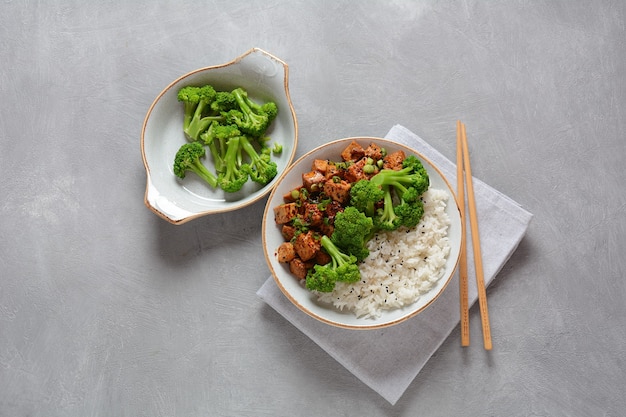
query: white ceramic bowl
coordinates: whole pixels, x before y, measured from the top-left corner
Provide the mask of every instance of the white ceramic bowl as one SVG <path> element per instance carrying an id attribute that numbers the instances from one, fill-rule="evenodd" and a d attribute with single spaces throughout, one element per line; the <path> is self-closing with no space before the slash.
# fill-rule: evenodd
<path id="1" fill-rule="evenodd" d="M 146 206 L 159 216 L 174 224 L 181 224 L 198 217 L 214 213 L 232 211 L 254 203 L 267 194 L 282 176 L 294 157 L 298 138 L 298 130 L 295 112 L 289 96 L 287 64 L 261 49 L 255 48 L 225 64 L 198 69 L 180 77 L 167 86 L 156 98 L 147 112 L 141 133 L 141 151 L 147 175 L 147 181 L 144 199 Z M 173 174 L 173 163 L 176 152 L 186 141 L 182 128 L 183 106 L 177 99 L 178 90 L 183 86 L 210 84 L 218 90 L 230 91 L 237 87 L 243 87 L 253 100 L 276 102 L 279 110 L 278 115 L 267 132 L 272 144 L 277 141 L 284 147 L 281 155 L 273 157 L 278 166 L 278 175 L 267 185 L 263 187 L 250 181 L 236 194 L 211 189 L 195 175 L 190 174 L 182 181 Z M 202 161 L 211 169 L 211 157 Z"/>
<path id="2" fill-rule="evenodd" d="M 325 144 L 305 154 L 288 168 L 283 178 L 276 185 L 270 195 L 264 213 L 262 234 L 265 257 L 276 283 L 284 295 L 303 312 L 325 323 L 339 327 L 353 329 L 375 329 L 398 324 L 418 314 L 428 306 L 444 291 L 455 272 L 460 255 L 462 231 L 460 213 L 454 193 L 449 183 L 438 168 L 416 151 L 401 144 L 380 138 L 359 137 L 342 139 Z M 403 308 L 385 311 L 377 318 L 357 318 L 352 312 L 342 311 L 317 301 L 317 297 L 307 290 L 288 270 L 288 265 L 277 262 L 276 249 L 284 240 L 279 227 L 275 224 L 273 208 L 283 203 L 283 195 L 302 184 L 301 174 L 310 170 L 314 159 L 340 160 L 340 153 L 352 140 L 356 140 L 364 146 L 375 143 L 391 152 L 401 149 L 408 155 L 413 154 L 420 158 L 430 177 L 431 187 L 447 191 L 450 195 L 446 209 L 451 222 L 448 233 L 451 249 L 445 267 L 445 272 L 429 292 L 422 296 L 414 303 Z"/>

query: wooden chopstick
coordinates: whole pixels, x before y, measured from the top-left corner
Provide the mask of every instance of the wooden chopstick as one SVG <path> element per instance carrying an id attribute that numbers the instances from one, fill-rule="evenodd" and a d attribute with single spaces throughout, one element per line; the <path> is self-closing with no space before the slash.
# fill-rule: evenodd
<path id="1" fill-rule="evenodd" d="M 458 205 L 460 210 L 461 224 L 461 242 L 459 266 L 459 275 L 460 279 L 459 288 L 460 306 L 461 328 L 461 346 L 469 346 L 470 342 L 469 314 L 468 295 L 467 253 L 466 250 L 466 232 L 464 180 L 463 159 L 463 153 L 461 133 L 461 122 L 457 120 L 457 191 Z"/>
<path id="2" fill-rule="evenodd" d="M 469 153 L 465 127 L 464 123 L 460 123 L 462 149 L 463 151 L 463 165 L 465 176 L 465 182 L 467 189 L 467 194 L 471 233 L 476 276 L 476 280 L 483 336 L 484 347 L 487 351 L 492 349 L 491 335 L 485 284 L 480 245 L 480 240 L 475 199 Z"/>

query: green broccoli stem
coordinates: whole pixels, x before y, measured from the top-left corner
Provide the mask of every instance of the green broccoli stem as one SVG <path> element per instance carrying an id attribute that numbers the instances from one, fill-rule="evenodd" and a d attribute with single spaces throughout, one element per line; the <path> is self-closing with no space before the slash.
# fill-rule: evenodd
<path id="1" fill-rule="evenodd" d="M 252 113 L 257 112 L 262 108 L 260 106 L 250 100 L 246 92 L 242 88 L 238 88 L 234 90 L 233 89 L 232 93 L 237 103 L 241 110 L 247 113 Z"/>
<path id="2" fill-rule="evenodd" d="M 191 141 L 195 141 L 199 139 L 200 135 L 207 130 L 214 121 L 219 122 L 223 121 L 223 116 L 208 116 L 206 117 L 194 116 L 191 120 L 186 129 L 184 129 L 187 136 Z M 201 107 L 203 102 L 199 102 L 198 109 Z"/>
<path id="3" fill-rule="evenodd" d="M 184 101 L 184 109 L 183 128 L 185 132 L 188 128 L 194 115 L 195 111 L 196 108 L 198 103 L 190 102 L 186 101 L 185 103 Z"/>
<path id="4" fill-rule="evenodd" d="M 226 147 L 226 152 L 224 156 L 225 170 L 225 179 L 231 180 L 235 178 L 240 168 L 239 158 L 240 152 L 240 141 L 241 137 L 233 137 L 228 140 Z"/>
<path id="5" fill-rule="evenodd" d="M 352 263 L 350 256 L 341 251 L 332 241 L 327 235 L 323 235 L 320 240 L 321 245 L 330 256 L 334 268 L 337 268 L 346 264 Z"/>
<path id="6" fill-rule="evenodd" d="M 240 139 L 241 148 L 247 153 L 251 160 L 251 163 L 254 164 L 261 160 L 261 159 L 258 153 L 252 144 L 248 139 L 247 137 L 243 136 Z"/>
<path id="7" fill-rule="evenodd" d="M 221 173 L 224 169 L 225 162 L 224 164 L 223 156 L 214 141 L 210 141 L 207 145 L 211 154 L 215 167 L 216 171 Z"/>
<path id="8" fill-rule="evenodd" d="M 384 196 L 383 201 L 383 212 L 380 218 L 380 222 L 389 224 L 391 227 L 394 223 L 398 218 L 394 210 L 393 199 L 391 194 L 391 190 L 389 185 L 383 185 Z"/>
<path id="9" fill-rule="evenodd" d="M 244 118 L 248 120 L 252 125 L 256 125 L 265 127 L 266 117 L 257 113 L 262 112 L 261 107 L 254 103 L 248 98 L 247 93 L 242 88 L 238 88 L 234 90 L 233 89 L 232 93 L 239 108 Z M 259 130 L 258 135 L 263 134 Z"/>
<path id="10" fill-rule="evenodd" d="M 200 138 L 204 144 L 208 147 L 212 157 L 214 163 L 215 169 L 218 173 L 222 172 L 224 169 L 224 160 L 225 148 L 221 145 L 216 137 L 215 132 L 217 123 L 211 123 L 205 132 L 200 135 Z"/>
<path id="11" fill-rule="evenodd" d="M 240 139 L 241 149 L 249 156 L 250 160 L 250 165 L 256 168 L 259 173 L 264 173 L 269 167 L 269 158 L 266 160 L 261 157 L 247 137 L 243 136 Z"/>
<path id="12" fill-rule="evenodd" d="M 236 163 L 238 167 L 241 167 L 244 163 L 243 149 L 242 145 L 244 140 L 245 140 L 245 136 L 240 136 L 239 138 L 238 136 L 239 144 L 236 157 Z"/>
<path id="13" fill-rule="evenodd" d="M 392 187 L 395 191 L 401 200 L 404 194 L 408 189 L 405 185 L 405 182 L 395 180 L 387 183 L 387 187 Z"/>
<path id="14" fill-rule="evenodd" d="M 429 178 L 426 170 L 418 159 L 414 156 L 408 156 L 403 162 L 403 168 L 399 170 L 385 169 L 382 170 L 372 178 L 373 182 L 379 185 L 390 185 L 397 189 L 399 193 L 404 193 L 407 188 L 415 187 L 419 195 L 425 192 L 429 185 Z"/>
<path id="15" fill-rule="evenodd" d="M 375 175 L 371 179 L 372 182 L 380 186 L 386 185 L 401 184 L 411 184 L 413 180 L 411 178 L 413 167 L 407 167 L 400 170 L 384 169 L 380 171 Z"/>
<path id="16" fill-rule="evenodd" d="M 203 179 L 210 185 L 215 188 L 218 184 L 217 177 L 211 172 L 198 160 L 189 165 L 189 169 Z"/>
<path id="17" fill-rule="evenodd" d="M 400 199 L 404 199 L 404 195 L 408 190 L 416 185 L 418 180 L 422 174 L 413 171 L 415 167 L 409 166 L 399 170 L 383 169 L 371 179 L 372 182 L 382 187 L 392 187 Z"/>
<path id="18" fill-rule="evenodd" d="M 259 154 L 250 141 L 246 136 L 241 136 L 240 141 L 242 151 L 248 155 L 251 161 L 249 165 L 250 169 L 250 176 L 252 180 L 263 185 L 269 183 L 277 174 L 277 167 L 275 162 L 271 161 L 271 157 L 269 148 L 265 148 L 263 153 Z"/>
<path id="19" fill-rule="evenodd" d="M 249 176 L 248 172 L 250 168 L 245 164 L 238 164 L 238 155 L 240 151 L 240 137 L 236 136 L 229 139 L 227 143 L 227 150 L 224 158 L 226 166 L 224 172 L 218 174 L 218 184 L 224 191 L 232 193 L 236 192 L 242 189 L 242 188 L 248 180 Z"/>

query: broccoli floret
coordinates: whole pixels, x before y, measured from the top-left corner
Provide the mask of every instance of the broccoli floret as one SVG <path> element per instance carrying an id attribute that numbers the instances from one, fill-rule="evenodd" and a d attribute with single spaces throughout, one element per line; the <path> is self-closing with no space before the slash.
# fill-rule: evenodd
<path id="1" fill-rule="evenodd" d="M 231 138 L 230 138 L 226 144 L 226 151 L 224 157 L 224 171 L 219 174 L 217 180 L 220 187 L 227 192 L 234 192 L 239 191 L 248 180 L 249 167 L 245 164 L 239 164 L 240 146 L 240 141 L 243 136 L 236 136 Z"/>
<path id="2" fill-rule="evenodd" d="M 393 231 L 402 226 L 410 228 L 416 226 L 421 219 L 424 213 L 423 203 L 419 197 L 415 188 L 411 187 L 401 193 L 396 193 L 402 196 L 398 198 L 394 198 L 392 187 L 385 184 L 382 188 L 384 194 L 382 207 L 377 209 L 375 216 L 373 218 L 374 224 L 377 229 Z"/>
<path id="3" fill-rule="evenodd" d="M 402 199 L 401 203 L 394 207 L 395 212 L 397 216 L 401 218 L 402 225 L 408 228 L 411 228 L 417 225 L 423 216 L 424 214 L 424 208 L 423 203 L 419 198 L 411 202 L 403 200 Z M 412 189 L 411 189 L 405 193 L 405 196 L 410 193 Z"/>
<path id="4" fill-rule="evenodd" d="M 377 229 L 393 231 L 402 226 L 410 228 L 416 226 L 421 219 L 424 213 L 423 203 L 419 197 L 415 188 L 411 187 L 400 193 L 395 193 L 402 196 L 398 198 L 394 198 L 392 187 L 388 185 L 383 185 L 382 188 L 384 195 L 382 208 L 378 208 L 373 218 L 374 224 Z"/>
<path id="5" fill-rule="evenodd" d="M 384 198 L 384 192 L 381 187 L 366 179 L 362 179 L 353 184 L 350 190 L 350 205 L 356 208 L 370 217 L 375 216 L 376 204 Z"/>
<path id="6" fill-rule="evenodd" d="M 221 121 L 225 118 L 221 115 L 215 115 L 207 116 L 205 113 L 210 110 L 210 106 L 216 96 L 216 92 L 211 85 L 206 85 L 201 87 L 187 86 L 181 88 L 178 93 L 178 100 L 184 103 L 184 110 L 183 129 L 187 137 L 191 141 L 195 141 L 199 139 L 201 133 L 205 131 L 214 120 Z"/>
<path id="7" fill-rule="evenodd" d="M 334 288 L 336 281 L 351 282 L 357 282 L 360 278 L 360 273 L 355 256 L 346 254 L 334 244 L 328 236 L 324 235 L 320 240 L 321 247 L 331 256 L 331 261 L 324 265 L 316 264 L 313 269 L 308 272 L 306 279 L 306 286 L 308 290 L 323 292 L 331 292 Z"/>
<path id="8" fill-rule="evenodd" d="M 246 152 L 250 159 L 249 168 L 249 173 L 250 177 L 253 181 L 263 185 L 265 185 L 271 181 L 277 174 L 277 164 L 271 160 L 270 148 L 264 146 L 259 154 L 247 137 L 243 136 L 240 139 L 241 148 Z"/>
<path id="9" fill-rule="evenodd" d="M 375 228 L 385 230 L 394 230 L 401 226 L 412 227 L 418 224 L 424 212 L 423 204 L 419 197 L 429 187 L 429 178 L 426 170 L 418 158 L 412 155 L 405 158 L 401 170 L 383 169 L 369 179 L 360 180 L 352 186 L 350 204 L 369 216 L 373 217 Z"/>
<path id="10" fill-rule="evenodd" d="M 374 219 L 375 226 L 379 229 L 392 231 L 395 230 L 402 225 L 402 218 L 396 214 L 390 186 L 384 185 L 382 189 L 384 193 L 382 208 L 378 209 Z"/>
<path id="11" fill-rule="evenodd" d="M 370 179 L 371 182 L 379 186 L 390 185 L 398 192 L 400 196 L 409 188 L 415 188 L 418 195 L 426 191 L 429 185 L 429 178 L 427 173 L 423 166 L 417 157 L 412 155 L 405 158 L 402 164 L 403 168 L 399 170 L 387 169 L 383 169 Z"/>
<path id="12" fill-rule="evenodd" d="M 202 143 L 208 147 L 212 156 L 214 163 L 216 171 L 220 172 L 223 165 L 223 155 L 222 151 L 219 146 L 218 142 L 215 136 L 215 128 L 219 126 L 219 123 L 214 121 L 209 126 L 205 131 L 200 134 L 199 138 Z"/>
<path id="13" fill-rule="evenodd" d="M 261 111 L 264 111 L 265 113 L 268 117 L 268 127 L 274 120 L 277 116 L 278 112 L 278 108 L 275 102 L 271 101 L 270 101 L 263 103 L 261 106 Z"/>
<path id="14" fill-rule="evenodd" d="M 184 104 L 184 111 L 183 128 L 186 129 L 189 125 L 194 115 L 199 103 L 200 99 L 200 87 L 190 86 L 185 86 L 179 90 L 177 95 L 177 99 Z"/>
<path id="15" fill-rule="evenodd" d="M 381 229 L 394 230 L 401 225 L 411 227 L 417 225 L 424 212 L 423 203 L 418 197 L 427 190 L 430 184 L 428 173 L 419 159 L 415 155 L 410 155 L 403 160 L 402 169 L 398 170 L 384 169 L 372 177 L 370 181 L 379 186 L 385 191 L 384 205 L 379 217 L 374 220 Z M 393 206 L 392 189 L 399 200 Z"/>
<path id="16" fill-rule="evenodd" d="M 270 101 L 260 105 L 248 98 L 247 91 L 242 88 L 237 88 L 231 92 L 237 104 L 237 108 L 223 113 L 228 122 L 235 124 L 245 133 L 255 137 L 259 137 L 263 135 L 277 115 L 278 110 L 276 104 Z"/>
<path id="17" fill-rule="evenodd" d="M 195 173 L 213 187 L 217 187 L 217 177 L 205 167 L 200 160 L 206 153 L 205 148 L 198 142 L 184 144 L 180 147 L 176 154 L 173 167 L 174 173 L 179 178 L 184 179 L 187 171 L 191 171 Z"/>
<path id="18" fill-rule="evenodd" d="M 275 142 L 273 148 L 272 147 L 272 152 L 274 155 L 278 155 L 282 154 L 283 148 L 283 146 L 277 142 Z"/>
<path id="19" fill-rule="evenodd" d="M 209 149 L 213 158 L 216 171 L 219 173 L 225 171 L 225 157 L 227 149 L 227 144 L 231 137 L 241 137 L 241 133 L 235 125 L 224 125 L 217 122 L 213 122 L 206 131 L 201 134 L 200 139 Z"/>
<path id="20" fill-rule="evenodd" d="M 211 110 L 217 114 L 221 114 L 223 112 L 227 112 L 231 110 L 236 108 L 237 104 L 234 95 L 230 92 L 224 91 L 217 92 L 213 101 L 211 104 Z"/>
<path id="21" fill-rule="evenodd" d="M 424 193 L 428 188 L 430 184 L 429 177 L 427 171 L 420 160 L 414 155 L 408 155 L 403 161 L 402 165 L 404 170 L 410 168 L 416 176 L 412 178 L 411 187 L 415 188 L 418 196 Z"/>
<path id="22" fill-rule="evenodd" d="M 347 253 L 356 257 L 358 261 L 365 259 L 369 254 L 366 244 L 372 236 L 373 224 L 372 218 L 367 216 L 356 208 L 348 205 L 343 211 L 336 214 L 334 222 L 334 230 L 331 236 L 332 242 Z"/>
<path id="23" fill-rule="evenodd" d="M 336 272 L 330 265 L 322 265 L 316 264 L 307 274 L 305 284 L 307 289 L 312 291 L 327 292 L 332 292 L 336 282 Z"/>

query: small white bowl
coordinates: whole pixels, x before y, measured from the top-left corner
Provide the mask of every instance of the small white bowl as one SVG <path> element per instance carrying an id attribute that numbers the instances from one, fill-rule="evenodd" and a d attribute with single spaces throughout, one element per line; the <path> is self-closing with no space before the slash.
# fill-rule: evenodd
<path id="1" fill-rule="evenodd" d="M 418 152 L 404 145 L 384 139 L 367 137 L 356 137 L 337 140 L 321 146 L 305 154 L 287 169 L 283 178 L 276 184 L 269 197 L 264 213 L 262 234 L 265 258 L 276 283 L 284 295 L 299 309 L 314 318 L 333 326 L 350 329 L 373 329 L 391 326 L 402 322 L 418 314 L 434 302 L 444 290 L 454 275 L 460 255 L 462 232 L 460 214 L 455 195 L 449 183 L 438 168 Z M 374 318 L 357 317 L 354 313 L 340 310 L 332 306 L 318 302 L 316 296 L 309 291 L 290 273 L 287 265 L 277 262 L 276 249 L 284 240 L 280 228 L 275 224 L 273 208 L 284 202 L 282 196 L 302 184 L 302 174 L 310 170 L 314 159 L 340 160 L 340 153 L 353 139 L 365 146 L 375 143 L 389 151 L 403 150 L 407 155 L 414 154 L 421 160 L 429 175 L 431 187 L 447 191 L 449 195 L 446 210 L 450 220 L 448 235 L 450 246 L 450 252 L 446 260 L 445 270 L 443 275 L 430 290 L 411 305 L 401 308 L 383 311 L 380 317 Z"/>
<path id="2" fill-rule="evenodd" d="M 268 193 L 281 178 L 294 157 L 298 139 L 298 129 L 296 115 L 289 95 L 288 82 L 288 67 L 286 63 L 261 49 L 255 48 L 225 64 L 198 69 L 180 77 L 167 86 L 156 98 L 147 112 L 141 133 L 141 150 L 147 178 L 144 200 L 147 207 L 159 216 L 173 224 L 181 224 L 204 215 L 235 210 L 256 202 Z M 230 91 L 237 87 L 244 87 L 252 100 L 276 102 L 279 110 L 277 117 L 267 132 L 272 144 L 276 142 L 283 146 L 282 154 L 272 157 L 278 167 L 278 174 L 269 184 L 263 187 L 250 181 L 238 193 L 226 193 L 219 189 L 214 190 L 196 176 L 191 174 L 181 181 L 173 173 L 174 158 L 179 147 L 187 141 L 182 130 L 183 106 L 177 99 L 178 91 L 182 86 L 211 84 L 217 90 Z M 212 170 L 211 157 L 202 161 Z"/>

